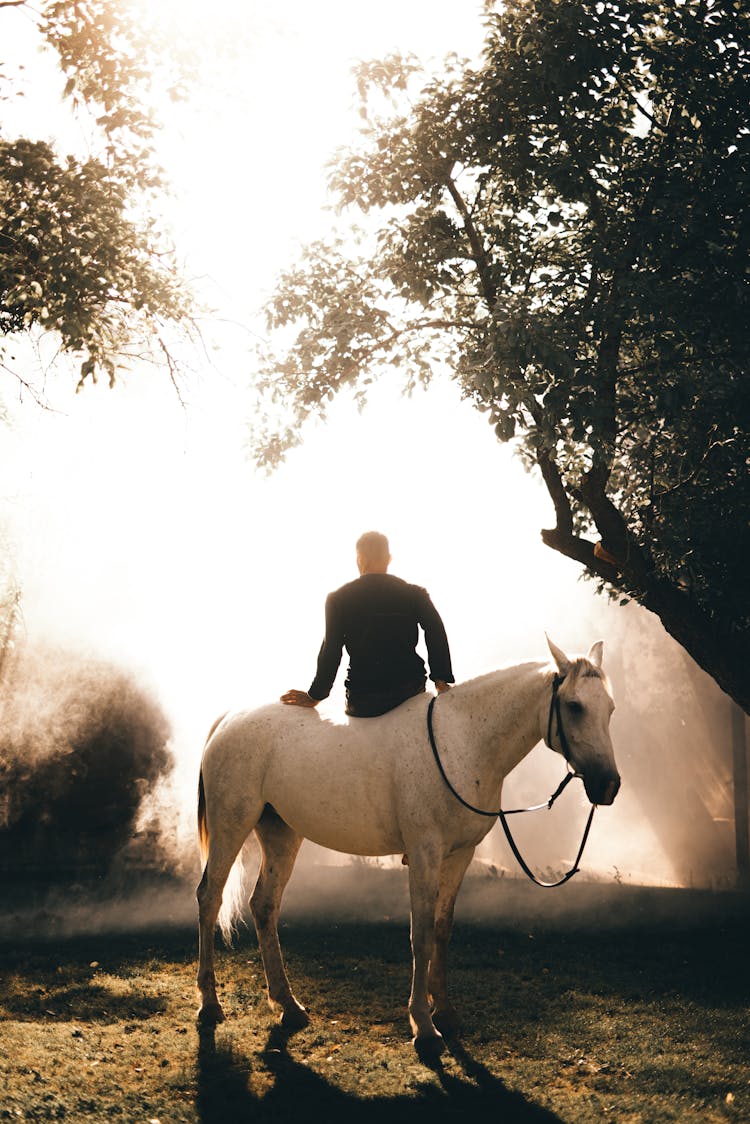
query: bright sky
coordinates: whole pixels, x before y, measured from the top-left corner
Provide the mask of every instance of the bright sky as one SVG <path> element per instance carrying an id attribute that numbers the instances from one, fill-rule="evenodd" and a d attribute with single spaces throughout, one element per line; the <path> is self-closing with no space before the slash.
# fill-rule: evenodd
<path id="1" fill-rule="evenodd" d="M 236 3 L 162 0 L 160 6 L 203 42 L 245 42 L 242 58 L 221 61 L 209 90 L 199 89 L 188 105 L 169 109 L 162 150 L 175 186 L 173 222 L 189 270 L 231 326 L 210 330 L 224 345 L 190 390 L 184 412 L 159 372 L 137 372 L 115 392 L 99 386 L 75 397 L 60 380 L 49 384 L 58 415 L 24 407 L 1 455 L 5 481 L 14 481 L 9 505 L 30 636 L 92 649 L 134 668 L 153 686 L 171 718 L 190 793 L 205 732 L 217 713 L 235 706 L 261 704 L 290 686 L 309 686 L 322 633 L 324 594 L 355 575 L 353 542 L 364 529 L 382 529 L 391 539 L 394 573 L 427 586 L 446 622 L 459 679 L 511 660 L 544 654 L 544 629 L 567 650 L 579 651 L 604 634 L 613 611 L 579 580 L 579 568 L 540 545 L 539 530 L 553 521 L 546 493 L 496 441 L 489 425 L 445 380 L 407 400 L 387 381 L 361 416 L 348 402 L 337 402 L 326 425 L 312 426 L 302 447 L 268 481 L 255 472 L 243 448 L 252 419 L 246 327 L 300 244 L 326 230 L 324 162 L 338 145 L 347 143 L 355 123 L 350 68 L 354 60 L 410 50 L 424 58 L 476 53 L 481 41 L 480 1 L 382 0 L 375 6 L 336 0 Z M 17 112 L 30 114 L 37 135 L 53 130 L 48 87 L 36 82 Z M 625 789 L 610 817 L 636 814 Z"/>

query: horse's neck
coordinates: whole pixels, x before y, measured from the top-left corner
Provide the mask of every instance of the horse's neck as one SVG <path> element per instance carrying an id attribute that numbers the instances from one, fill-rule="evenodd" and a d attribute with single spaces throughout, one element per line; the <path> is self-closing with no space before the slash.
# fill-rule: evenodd
<path id="1" fill-rule="evenodd" d="M 491 786 L 496 785 L 525 757 L 539 740 L 541 735 L 540 715 L 543 708 L 543 698 L 548 692 L 548 677 L 542 663 L 528 663 L 498 671 L 460 685 L 449 694 L 454 703 L 456 720 L 463 729 L 466 748 L 470 750 L 480 774 L 487 778 Z"/>

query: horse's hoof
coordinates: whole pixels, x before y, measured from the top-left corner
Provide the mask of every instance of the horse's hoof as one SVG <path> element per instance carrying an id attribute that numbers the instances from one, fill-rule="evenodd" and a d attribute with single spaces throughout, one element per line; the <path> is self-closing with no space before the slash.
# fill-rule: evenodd
<path id="1" fill-rule="evenodd" d="M 458 1015 L 453 1008 L 447 1008 L 441 1011 L 435 1011 L 432 1015 L 433 1022 L 439 1032 L 446 1038 L 458 1038 L 461 1032 L 461 1023 Z"/>
<path id="2" fill-rule="evenodd" d="M 442 1054 L 445 1048 L 445 1042 L 441 1034 L 437 1033 L 433 1035 L 417 1036 L 412 1041 L 419 1060 L 428 1065 L 437 1061 Z"/>
<path id="3" fill-rule="evenodd" d="M 310 1021 L 310 1017 L 307 1012 L 302 1006 L 298 1004 L 294 1007 L 288 1008 L 283 1012 L 281 1019 L 281 1026 L 286 1030 L 294 1031 L 302 1029 L 309 1025 Z"/>
<path id="4" fill-rule="evenodd" d="M 218 1002 L 204 1004 L 198 1012 L 197 1020 L 200 1027 L 213 1027 L 219 1024 L 225 1020 L 225 1016 L 221 1006 Z"/>

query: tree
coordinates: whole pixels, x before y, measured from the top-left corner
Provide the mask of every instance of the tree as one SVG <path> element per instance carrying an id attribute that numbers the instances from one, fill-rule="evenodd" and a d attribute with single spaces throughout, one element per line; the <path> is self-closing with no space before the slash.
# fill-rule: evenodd
<path id="1" fill-rule="evenodd" d="M 61 350 L 80 358 L 80 382 L 103 371 L 112 383 L 119 364 L 138 353 L 165 358 L 173 378 L 177 367 L 169 342 L 169 325 L 190 329 L 193 303 L 158 215 L 164 183 L 152 145 L 159 124 L 149 102 L 149 88 L 156 78 L 178 97 L 182 81 L 176 56 L 160 42 L 155 28 L 144 23 L 145 15 L 122 0 L 49 0 L 37 9 L 23 0 L 0 0 L 0 19 L 12 18 L 9 9 L 23 9 L 35 22 L 42 40 L 56 52 L 64 84 L 62 94 L 86 126 L 89 155 L 63 154 L 45 140 L 6 136 L 0 119 L 0 362 L 4 355 L 2 338 L 39 331 L 55 334 Z M 0 103 L 10 100 L 15 82 L 4 74 L 0 63 Z"/>
<path id="2" fill-rule="evenodd" d="M 260 383 L 277 414 L 255 439 L 257 459 L 270 465 L 299 439 L 301 423 L 346 387 L 362 398 L 385 365 L 405 368 L 407 384 L 428 379 L 436 363 L 449 366 L 466 396 L 488 414 L 499 440 L 514 441 L 527 466 L 541 474 L 554 506 L 556 526 L 541 532 L 546 545 L 576 560 L 613 597 L 636 600 L 657 614 L 666 628 L 746 711 L 750 710 L 750 512 L 747 267 L 750 75 L 750 8 L 721 0 L 578 0 L 507 0 L 498 13 L 488 4 L 483 64 L 475 68 L 452 57 L 437 78 L 424 75 L 412 59 L 393 57 L 357 68 L 363 125 L 359 147 L 336 155 L 329 182 L 341 208 L 358 208 L 361 224 L 306 248 L 299 263 L 282 274 L 268 308 L 269 327 L 283 338 L 282 350 L 263 356 Z"/>

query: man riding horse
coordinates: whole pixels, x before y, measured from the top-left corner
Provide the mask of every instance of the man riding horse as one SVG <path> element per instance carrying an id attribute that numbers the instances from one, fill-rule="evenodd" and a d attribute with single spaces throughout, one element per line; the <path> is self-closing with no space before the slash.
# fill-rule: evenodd
<path id="1" fill-rule="evenodd" d="M 339 667 L 343 646 L 347 649 L 350 661 L 346 683 L 346 714 L 355 717 L 376 717 L 393 709 L 413 696 L 424 692 L 426 683 L 425 664 L 416 651 L 420 626 L 424 633 L 431 677 L 439 694 L 445 692 L 454 681 L 447 637 L 443 623 L 426 590 L 387 573 L 391 558 L 387 536 L 371 530 L 360 537 L 356 545 L 356 556 L 360 577 L 328 595 L 325 608 L 325 635 L 319 654 L 315 678 L 307 692 L 293 689 L 281 696 L 281 701 L 290 705 L 314 707 L 329 695 Z"/>

